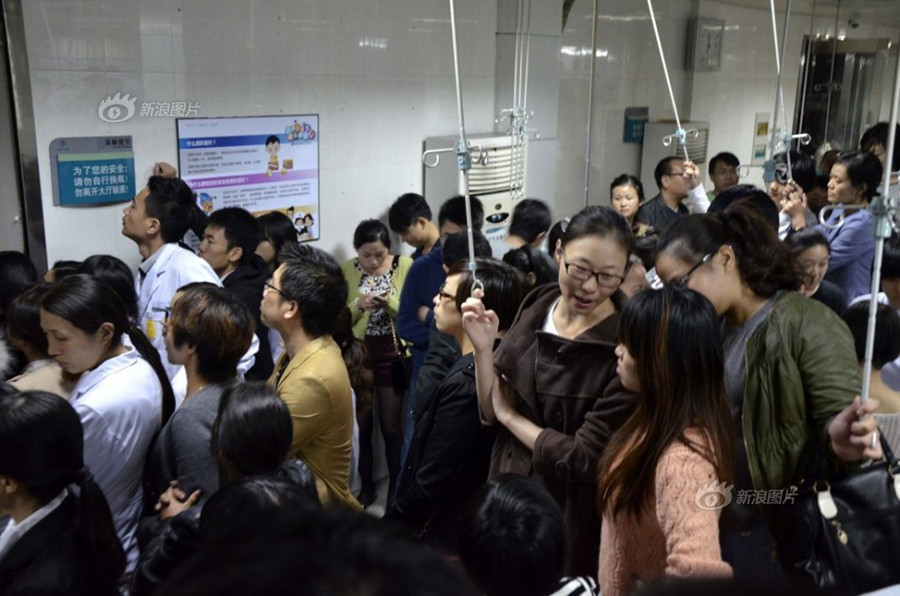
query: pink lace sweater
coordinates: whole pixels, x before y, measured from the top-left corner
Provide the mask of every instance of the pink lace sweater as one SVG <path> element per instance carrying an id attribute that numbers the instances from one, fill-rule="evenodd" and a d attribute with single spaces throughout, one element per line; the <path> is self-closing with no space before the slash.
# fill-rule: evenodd
<path id="1" fill-rule="evenodd" d="M 706 577 L 732 577 L 732 568 L 721 559 L 718 524 L 720 510 L 702 508 L 698 492 L 718 481 L 712 465 L 682 443 L 676 442 L 667 448 L 656 467 L 655 497 L 638 522 L 631 514 L 621 513 L 613 517 L 604 512 L 602 523 L 599 565 L 599 582 L 603 596 L 615 596 L 627 593 L 640 585 L 667 578 Z M 690 430 L 686 433 L 691 440 L 702 441 L 700 433 Z"/>

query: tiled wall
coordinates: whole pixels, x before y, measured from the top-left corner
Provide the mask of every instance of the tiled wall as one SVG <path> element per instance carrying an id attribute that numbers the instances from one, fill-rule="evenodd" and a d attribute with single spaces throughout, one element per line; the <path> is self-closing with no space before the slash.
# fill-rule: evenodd
<path id="1" fill-rule="evenodd" d="M 341 258 L 350 256 L 352 232 L 361 218 L 382 216 L 395 197 L 404 192 L 422 190 L 421 150 L 424 137 L 457 132 L 448 2 L 444 0 L 83 0 L 35 0 L 24 3 L 26 30 L 49 260 L 82 258 L 94 253 L 112 253 L 134 264 L 138 258 L 134 244 L 120 235 L 122 206 L 85 209 L 64 209 L 52 206 L 48 145 L 56 137 L 131 134 L 134 138 L 137 172 L 147 176 L 156 160 L 176 161 L 175 127 L 173 118 L 134 118 L 122 124 L 107 124 L 97 117 L 99 101 L 120 91 L 142 100 L 199 102 L 199 116 L 265 115 L 314 112 L 320 114 L 321 247 Z M 469 132 L 493 131 L 496 3 L 482 0 L 457 0 L 463 81 Z"/>
<path id="2" fill-rule="evenodd" d="M 360 218 L 384 215 L 391 201 L 402 192 L 422 190 L 421 144 L 424 138 L 457 133 L 448 3 L 444 0 L 31 0 L 23 2 L 47 237 L 49 259 L 80 258 L 99 252 L 116 254 L 134 264 L 138 258 L 134 245 L 120 235 L 121 206 L 89 209 L 63 209 L 52 206 L 48 146 L 54 137 L 133 134 L 138 172 L 147 176 L 156 160 L 176 160 L 174 121 L 170 118 L 134 118 L 123 124 L 107 124 L 96 116 L 100 100 L 121 91 L 145 101 L 186 101 L 201 104 L 200 116 L 260 115 L 317 112 L 321 120 L 321 246 L 342 258 L 349 256 L 352 232 Z M 654 4 L 681 117 L 710 122 L 709 154 L 726 149 L 749 161 L 754 113 L 773 111 L 776 78 L 769 12 L 714 0 L 659 0 Z M 572 213 L 584 205 L 585 159 L 592 0 L 576 0 L 560 38 L 553 27 L 562 0 L 534 0 L 535 8 L 535 59 L 531 93 L 536 123 L 546 140 L 531 153 L 541 169 L 541 188 L 559 216 Z M 623 143 L 623 111 L 627 106 L 648 106 L 652 121 L 673 117 L 645 3 L 637 0 L 601 0 L 589 202 L 607 205 L 609 180 L 621 172 L 639 173 L 641 145 Z M 502 67 L 509 61 L 502 36 L 506 5 L 495 0 L 457 0 L 467 129 L 471 133 L 493 131 L 495 109 L 504 106 Z M 692 14 L 726 20 L 722 72 L 686 74 L 682 65 L 687 23 Z M 791 20 L 784 83 L 789 118 L 793 111 L 801 38 L 809 29 L 809 16 L 798 14 Z M 850 36 L 898 39 L 899 31 L 864 22 Z M 814 33 L 833 33 L 833 15 L 824 15 L 814 21 Z M 558 64 L 545 58 L 557 51 Z"/>
<path id="3" fill-rule="evenodd" d="M 744 8 L 715 0 L 654 2 L 661 37 L 681 118 L 710 122 L 708 156 L 729 149 L 745 163 L 750 161 L 755 113 L 774 111 L 777 78 L 770 14 L 766 8 Z M 591 170 L 590 204 L 608 204 L 609 182 L 622 172 L 639 174 L 642 145 L 622 142 L 624 109 L 630 106 L 649 106 L 651 121 L 671 119 L 673 115 L 645 1 L 603 0 L 600 5 Z M 592 0 L 576 0 L 563 33 L 561 53 L 557 202 L 560 213 L 573 212 L 584 205 L 585 153 L 587 134 L 587 96 L 590 64 Z M 682 66 L 687 25 L 694 7 L 697 15 L 726 21 L 721 72 L 687 73 Z M 792 14 L 788 37 L 783 84 L 788 121 L 792 122 L 802 38 L 810 30 L 810 14 Z M 857 30 L 847 31 L 846 20 L 839 24 L 838 34 L 858 38 L 900 39 L 900 31 L 864 21 Z M 813 23 L 813 33 L 834 34 L 834 10 L 829 14 L 820 13 Z M 745 182 L 761 184 L 760 170 L 754 170 Z M 894 66 L 887 67 L 886 80 L 893 81 Z M 887 89 L 883 117 L 888 113 L 889 102 Z M 779 32 L 783 23 L 783 14 L 777 14 Z M 647 188 L 648 198 L 656 193 L 656 188 Z"/>

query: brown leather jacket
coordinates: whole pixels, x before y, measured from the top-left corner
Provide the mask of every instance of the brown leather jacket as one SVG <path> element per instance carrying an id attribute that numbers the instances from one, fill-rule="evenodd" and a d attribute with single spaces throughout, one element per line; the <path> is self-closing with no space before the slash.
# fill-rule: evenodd
<path id="1" fill-rule="evenodd" d="M 517 412 L 544 429 L 538 437 L 532 453 L 504 428 L 500 428 L 492 453 L 491 478 L 507 473 L 536 477 L 544 484 L 562 508 L 569 532 L 570 558 L 567 575 L 596 575 L 598 558 L 600 523 L 596 508 L 597 469 L 599 459 L 613 434 L 632 413 L 637 397 L 624 388 L 615 372 L 617 358 L 614 353 L 619 316 L 618 312 L 571 341 L 542 331 L 549 308 L 561 294 L 557 284 L 540 286 L 527 296 L 512 327 L 503 339 L 494 356 L 496 371 L 503 376 L 506 386 L 516 394 Z M 613 299 L 618 309 L 623 296 L 617 292 Z"/>

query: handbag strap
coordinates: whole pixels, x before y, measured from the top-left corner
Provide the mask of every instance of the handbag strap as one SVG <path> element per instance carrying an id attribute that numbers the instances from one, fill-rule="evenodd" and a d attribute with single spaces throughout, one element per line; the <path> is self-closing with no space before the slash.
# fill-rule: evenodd
<path id="1" fill-rule="evenodd" d="M 823 456 L 823 451 L 828 448 L 828 445 L 823 445 L 820 441 L 816 443 L 822 446 L 815 451 L 811 468 L 811 473 L 807 473 L 806 477 L 816 481 L 821 480 L 825 480 L 828 475 L 827 465 Z M 878 436 L 883 452 L 883 461 L 887 462 L 888 466 L 888 471 L 893 474 L 900 474 L 900 463 L 891 448 L 883 433 L 878 430 Z"/>

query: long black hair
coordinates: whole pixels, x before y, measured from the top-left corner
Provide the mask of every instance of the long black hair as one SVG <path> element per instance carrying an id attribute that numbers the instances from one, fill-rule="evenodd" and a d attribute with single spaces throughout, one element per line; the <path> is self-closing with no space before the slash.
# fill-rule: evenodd
<path id="1" fill-rule="evenodd" d="M 720 481 L 731 482 L 733 478 L 734 436 L 732 415 L 725 393 L 723 348 L 715 309 L 704 296 L 692 290 L 666 285 L 663 289 L 636 293 L 625 305 L 619 324 L 619 340 L 633 357 L 640 387 L 635 411 L 622 428 L 614 434 L 601 460 L 598 493 L 598 504 L 601 512 L 629 512 L 639 519 L 646 504 L 651 503 L 657 465 L 667 448 L 677 440 L 711 463 Z M 705 437 L 705 444 L 697 445 L 684 434 L 689 427 L 696 427 Z"/>
<path id="2" fill-rule="evenodd" d="M 172 388 L 161 362 L 159 354 L 141 330 L 134 326 L 119 295 L 108 285 L 88 274 L 77 274 L 65 278 L 56 284 L 43 299 L 42 309 L 66 320 L 76 328 L 88 334 L 93 334 L 106 322 L 112 323 L 114 328 L 112 344 L 117 345 L 121 340 L 123 334 L 127 333 L 133 345 L 144 359 L 150 364 L 157 376 L 162 390 L 162 425 L 164 425 L 173 411 L 175 403 Z"/>
<path id="3" fill-rule="evenodd" d="M 116 534 L 114 522 L 105 496 L 84 465 L 83 452 L 83 431 L 79 416 L 68 402 L 44 391 L 0 391 L 0 473 L 15 480 L 42 505 L 46 505 L 70 485 L 77 485 L 77 534 L 86 576 L 84 594 L 116 595 L 118 582 L 125 568 L 126 558 Z"/>

